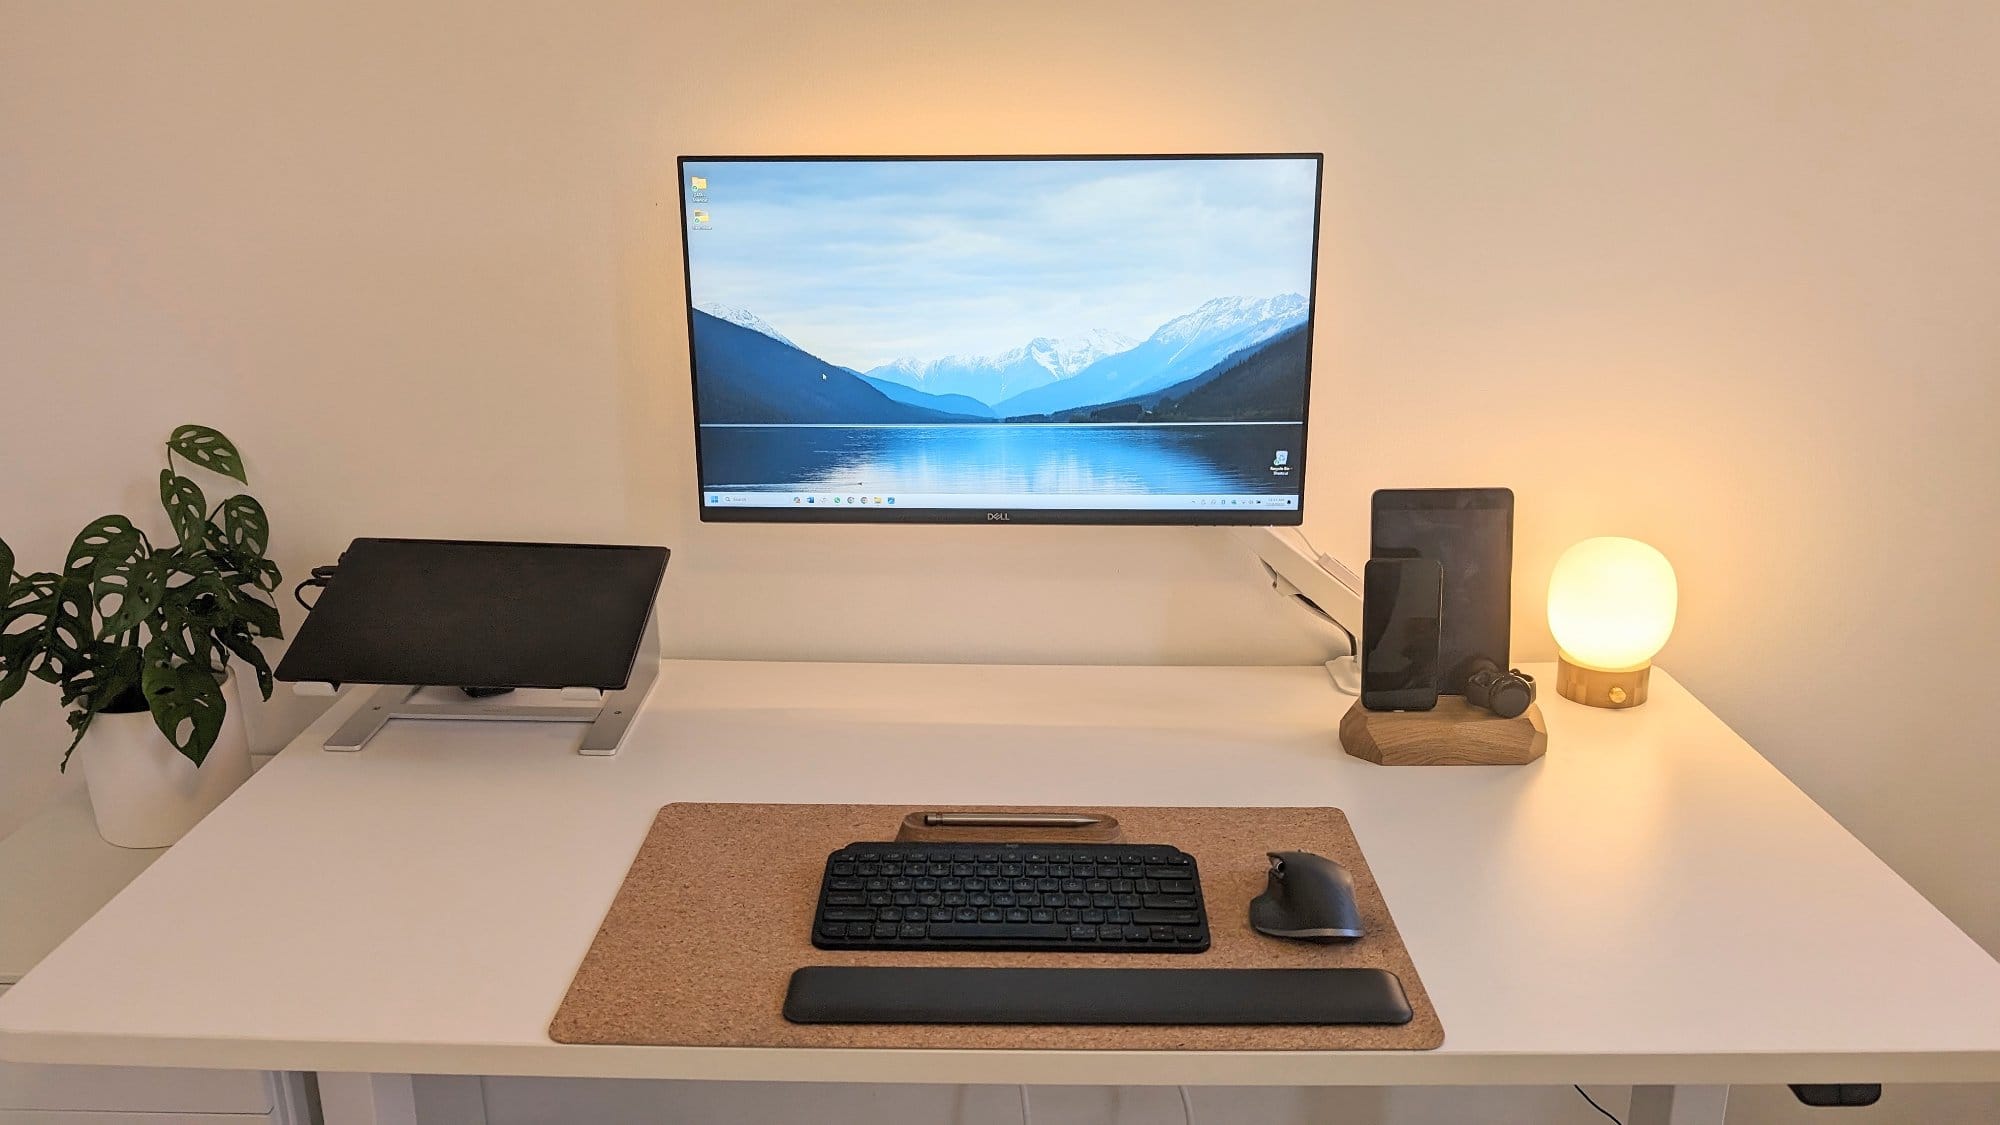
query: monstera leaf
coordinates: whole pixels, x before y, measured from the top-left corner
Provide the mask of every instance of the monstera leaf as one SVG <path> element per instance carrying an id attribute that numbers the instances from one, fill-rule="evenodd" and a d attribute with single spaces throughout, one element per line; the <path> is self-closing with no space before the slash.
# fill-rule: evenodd
<path id="1" fill-rule="evenodd" d="M 179 542 L 185 547 L 198 548 L 203 542 L 206 523 L 206 504 L 204 495 L 194 482 L 167 469 L 163 469 L 160 478 L 160 497 L 162 506 L 169 518 Z"/>
<path id="2" fill-rule="evenodd" d="M 219 735 L 227 705 L 217 679 L 210 666 L 182 663 L 168 645 L 157 639 L 145 648 L 142 686 L 147 705 L 157 728 L 181 754 L 200 767 Z"/>
<path id="3" fill-rule="evenodd" d="M 267 515 L 259 502 L 246 494 L 238 494 L 223 501 L 218 509 L 219 525 L 223 541 L 236 551 L 250 558 L 260 559 L 264 557 L 269 541 L 269 524 Z"/>
<path id="4" fill-rule="evenodd" d="M 195 464 L 247 484 L 247 479 L 240 454 L 228 438 L 215 429 L 198 425 L 183 425 L 174 430 L 167 442 L 170 451 L 179 454 Z"/>
<path id="5" fill-rule="evenodd" d="M 169 568 L 167 560 L 136 552 L 123 559 L 112 556 L 100 558 L 91 576 L 92 599 L 100 620 L 100 633 L 107 637 L 117 637 L 132 631 L 151 617 L 162 599 Z"/>
<path id="6" fill-rule="evenodd" d="M 99 518 L 85 527 L 74 539 L 65 564 L 66 575 L 87 580 L 101 562 L 129 559 L 138 553 L 144 541 L 140 532 L 123 516 L 110 515 Z"/>
<path id="7" fill-rule="evenodd" d="M 13 551 L 4 540 L 0 540 L 0 602 L 4 602 L 12 580 L 15 557 Z"/>
<path id="8" fill-rule="evenodd" d="M 255 672 L 262 699 L 270 700 L 274 687 L 274 680 L 267 659 L 247 632 L 233 631 L 218 635 L 221 643 L 239 658 L 249 664 Z"/>
<path id="9" fill-rule="evenodd" d="M 26 634 L 0 635 L 0 703 L 19 692 L 28 679 L 32 643 Z"/>
<path id="10" fill-rule="evenodd" d="M 142 652 L 131 645 L 94 641 L 86 650 L 82 664 L 64 679 L 62 703 L 72 708 L 66 719 L 74 735 L 61 760 L 59 770 L 66 771 L 67 762 L 86 733 L 95 714 L 117 705 L 122 698 L 140 693 L 142 681 Z"/>
<path id="11" fill-rule="evenodd" d="M 51 683 L 60 683 L 72 669 L 82 666 L 84 647 L 91 638 L 88 578 L 47 572 L 24 576 L 9 590 L 6 602 L 0 604 L 0 634 L 6 641 L 0 648 L 0 660 L 6 665 L 0 672 L 0 700 L 17 692 L 27 674 Z"/>

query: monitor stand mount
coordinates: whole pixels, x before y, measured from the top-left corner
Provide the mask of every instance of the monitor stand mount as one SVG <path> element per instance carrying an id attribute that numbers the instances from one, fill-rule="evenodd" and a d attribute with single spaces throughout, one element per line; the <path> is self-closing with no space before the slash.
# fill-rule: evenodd
<path id="1" fill-rule="evenodd" d="M 656 609 L 649 613 L 626 687 L 608 692 L 590 688 L 564 688 L 559 702 L 548 704 L 517 704 L 508 695 L 489 698 L 423 699 L 423 686 L 385 685 L 372 687 L 366 700 L 323 744 L 327 751 L 358 752 L 392 719 L 561 722 L 587 724 L 577 753 L 595 756 L 614 755 L 657 682 L 661 648 Z"/>
<path id="2" fill-rule="evenodd" d="M 1275 590 L 1344 634 L 1352 651 L 1357 652 L 1356 637 L 1362 617 L 1362 580 L 1335 557 L 1316 551 L 1300 532 L 1291 528 L 1256 526 L 1237 529 L 1239 541 L 1256 555 L 1266 570 Z M 1347 695 L 1359 694 L 1358 658 L 1343 655 L 1325 663 L 1336 690 Z"/>

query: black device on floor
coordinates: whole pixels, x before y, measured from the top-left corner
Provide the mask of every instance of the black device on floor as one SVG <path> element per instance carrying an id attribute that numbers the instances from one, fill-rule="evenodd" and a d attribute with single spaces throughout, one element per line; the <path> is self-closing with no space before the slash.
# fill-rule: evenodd
<path id="1" fill-rule="evenodd" d="M 1365 566 L 1361 655 L 1361 702 L 1366 709 L 1378 711 L 1428 711 L 1435 707 L 1439 691 L 1439 662 L 1443 573 L 1441 564 L 1432 559 L 1371 559 Z"/>
<path id="2" fill-rule="evenodd" d="M 1194 858 L 1172 846 L 1129 844 L 931 843 L 853 843 L 829 855 L 813 924 L 812 943 L 821 949 L 1000 950 L 1196 953 L 1209 949 L 1210 937 Z"/>
<path id="3" fill-rule="evenodd" d="M 1232 1025 L 1406 1024 L 1413 1015 L 1397 976 L 1381 969 L 921 968 L 867 966 L 811 966 L 794 971 L 783 1007 L 784 1018 L 794 1023 Z"/>
<path id="4" fill-rule="evenodd" d="M 1443 587 L 1439 661 L 1439 693 L 1461 696 L 1468 678 L 1483 659 L 1502 669 L 1509 667 L 1513 493 L 1505 488 L 1379 490 L 1373 493 L 1370 559 L 1433 559 L 1443 567 Z"/>

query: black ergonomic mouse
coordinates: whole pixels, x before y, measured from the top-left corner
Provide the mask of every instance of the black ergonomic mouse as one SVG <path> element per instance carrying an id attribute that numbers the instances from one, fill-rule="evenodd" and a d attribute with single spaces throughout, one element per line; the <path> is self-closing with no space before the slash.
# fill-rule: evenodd
<path id="1" fill-rule="evenodd" d="M 1317 942 L 1330 942 L 1360 938 L 1364 931 L 1351 876 L 1341 864 L 1310 852 L 1289 851 L 1267 853 L 1271 861 L 1266 891 L 1251 901 L 1248 917 L 1253 928 L 1270 936 Z"/>

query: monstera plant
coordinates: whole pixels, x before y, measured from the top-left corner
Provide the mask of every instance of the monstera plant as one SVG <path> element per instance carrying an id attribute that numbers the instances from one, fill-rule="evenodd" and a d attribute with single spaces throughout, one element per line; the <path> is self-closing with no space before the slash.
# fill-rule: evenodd
<path id="1" fill-rule="evenodd" d="M 156 541 L 124 515 L 96 518 L 76 537 L 60 570 L 16 574 L 13 550 L 0 540 L 0 704 L 6 703 L 33 676 L 57 686 L 74 736 L 62 758 L 63 768 L 99 713 L 149 711 L 155 725 L 178 752 L 199 767 L 217 740 L 227 708 L 220 679 L 233 657 L 253 668 L 264 699 L 272 694 L 272 672 L 255 639 L 282 636 L 278 611 L 264 596 L 280 588 L 281 572 L 266 556 L 270 525 L 260 502 L 244 492 L 231 495 L 211 507 L 199 483 L 181 471 L 184 464 L 247 485 L 241 454 L 223 434 L 206 426 L 186 425 L 175 429 L 166 442 L 166 465 L 159 477 L 159 496 L 172 537 Z"/>

